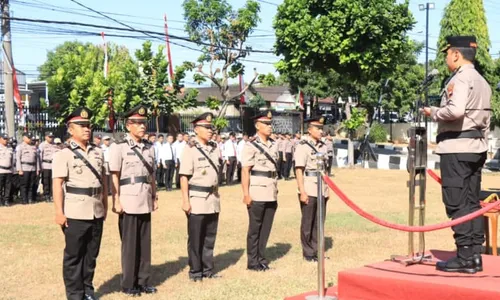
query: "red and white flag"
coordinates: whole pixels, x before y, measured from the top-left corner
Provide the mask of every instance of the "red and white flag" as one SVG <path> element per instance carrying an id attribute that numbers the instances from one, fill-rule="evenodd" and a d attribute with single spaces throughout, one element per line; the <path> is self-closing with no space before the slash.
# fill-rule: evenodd
<path id="1" fill-rule="evenodd" d="M 243 77 L 243 76 L 240 72 L 239 77 L 239 88 L 240 94 L 245 88 L 245 83 Z M 240 102 L 241 104 L 245 104 L 247 101 L 246 92 L 240 96 Z"/>

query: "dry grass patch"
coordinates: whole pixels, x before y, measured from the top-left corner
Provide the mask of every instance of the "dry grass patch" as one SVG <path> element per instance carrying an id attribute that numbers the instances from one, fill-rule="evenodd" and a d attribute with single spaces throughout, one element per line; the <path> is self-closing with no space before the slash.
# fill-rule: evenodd
<path id="1" fill-rule="evenodd" d="M 246 272 L 246 233 L 248 222 L 246 210 L 241 203 L 241 190 L 239 186 L 221 188 L 222 208 L 216 245 L 216 268 L 224 278 L 216 280 L 207 280 L 202 283 L 191 283 L 188 278 L 186 235 L 187 229 L 186 218 L 180 210 L 180 195 L 178 191 L 160 194 L 160 210 L 153 215 L 153 284 L 158 285 L 159 295 L 141 297 L 147 299 L 278 299 L 316 288 L 316 265 L 302 261 L 299 234 L 300 214 L 295 181 L 285 182 L 280 183 L 279 205 L 267 253 L 273 269 L 265 273 Z M 53 205 L 42 203 L 37 205 L 0 208 L 0 279 L 0 294 L 2 299 L 64 299 L 64 288 L 62 278 L 62 259 L 64 240 L 61 231 L 53 222 Z M 328 284 L 336 284 L 338 271 L 389 258 L 391 254 L 406 254 L 407 234 L 377 226 L 357 216 L 332 194 L 328 206 L 325 230 L 327 241 L 327 278 Z M 407 171 L 358 170 L 336 170 L 334 180 L 356 203 L 378 217 L 397 223 L 406 224 L 408 210 Z M 120 246 L 117 217 L 112 213 L 106 222 L 94 283 L 101 299 L 127 299 L 118 292 L 120 288 Z M 429 179 L 427 209 L 427 224 L 441 222 L 446 220 L 439 186 Z M 454 249 L 451 229 L 426 234 L 427 249 Z M 498 187 L 498 176 L 489 174 L 484 176 L 483 187 Z"/>

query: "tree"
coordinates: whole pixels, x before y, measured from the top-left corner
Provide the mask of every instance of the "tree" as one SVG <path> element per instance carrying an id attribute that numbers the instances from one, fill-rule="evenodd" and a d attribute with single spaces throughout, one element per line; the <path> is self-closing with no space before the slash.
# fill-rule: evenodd
<path id="1" fill-rule="evenodd" d="M 405 53 L 401 56 L 400 63 L 395 67 L 393 71 L 387 74 L 386 77 L 378 81 L 372 81 L 360 88 L 361 92 L 362 105 L 369 111 L 369 118 L 373 115 L 374 109 L 378 104 L 381 91 L 384 95 L 381 105 L 381 109 L 393 111 L 406 112 L 413 108 L 416 101 L 419 97 L 418 90 L 423 79 L 425 71 L 423 65 L 418 63 L 417 58 L 423 47 L 422 43 L 411 42 L 413 50 Z M 387 79 L 389 79 L 387 87 L 384 87 Z"/>
<path id="2" fill-rule="evenodd" d="M 49 113 L 60 120 L 74 108 L 80 106 L 86 107 L 93 111 L 94 115 L 91 121 L 93 125 L 103 126 L 109 114 L 108 100 L 109 92 L 113 88 L 113 107 L 115 111 L 122 111 L 129 105 L 140 101 L 135 92 L 139 86 L 136 80 L 138 76 L 137 68 L 126 48 L 113 45 L 109 45 L 109 71 L 108 76 L 105 80 L 103 71 L 104 63 L 104 54 L 103 49 L 89 43 L 84 44 L 76 42 L 66 42 L 48 53 L 46 62 L 40 68 L 40 80 L 46 80 L 48 84 L 50 105 Z"/>
<path id="3" fill-rule="evenodd" d="M 219 89 L 221 102 L 217 118 L 218 120 L 224 115 L 228 105 L 240 98 L 255 81 L 258 74 L 255 74 L 251 81 L 242 91 L 235 95 L 231 95 L 229 89 L 229 80 L 234 79 L 240 74 L 245 74 L 244 67 L 241 63 L 241 59 L 249 55 L 252 48 L 245 44 L 249 36 L 254 30 L 260 20 L 259 16 L 260 8 L 259 4 L 253 0 L 248 0 L 243 8 L 234 11 L 226 0 L 185 0 L 183 4 L 184 12 L 184 17 L 187 22 L 185 28 L 189 35 L 190 39 L 203 46 L 202 54 L 199 58 L 197 71 L 194 75 L 194 81 L 200 83 L 209 80 Z M 208 63 L 208 68 L 204 67 Z"/>
<path id="4" fill-rule="evenodd" d="M 144 104 L 151 110 L 156 118 L 157 130 L 159 130 L 159 126 L 158 122 L 160 114 L 168 115 L 172 114 L 175 110 L 188 108 L 196 106 L 196 97 L 199 92 L 195 89 L 190 89 L 186 95 L 182 81 L 185 76 L 185 72 L 193 69 L 194 65 L 189 62 L 177 67 L 172 86 L 169 85 L 168 64 L 163 52 L 164 46 L 159 46 L 156 55 L 152 50 L 152 44 L 149 40 L 142 44 L 142 49 L 136 50 L 135 55 L 138 61 L 140 77 L 140 87 L 139 94 Z"/>
<path id="5" fill-rule="evenodd" d="M 282 73 L 292 74 L 298 70 L 305 70 L 309 72 L 323 72 L 335 71 L 350 84 L 364 84 L 371 80 L 377 81 L 398 64 L 400 55 L 410 50 L 409 39 L 403 34 L 413 28 L 414 20 L 408 8 L 408 1 L 398 5 L 394 0 L 367 1 L 363 0 L 344 0 L 328 1 L 306 0 L 286 0 L 279 7 L 273 25 L 276 31 L 276 54 L 284 56 L 277 65 L 278 70 Z"/>
<path id="6" fill-rule="evenodd" d="M 438 43 L 438 50 L 442 49 L 446 44 L 446 37 L 456 35 L 471 35 L 476 36 L 478 44 L 476 59 L 476 67 L 480 73 L 487 77 L 491 75 L 493 62 L 491 56 L 488 52 L 491 45 L 488 32 L 484 7 L 482 0 L 451 0 L 446 7 L 440 23 L 441 27 Z M 437 65 L 440 72 L 440 76 L 442 80 L 446 79 L 450 73 L 446 65 L 445 59 L 446 55 L 438 51 L 436 59 Z"/>
<path id="7" fill-rule="evenodd" d="M 263 86 L 283 86 L 287 84 L 286 78 L 283 77 L 285 76 L 278 76 L 276 77 L 273 73 L 269 73 L 267 74 L 259 74 L 257 78 L 258 78 L 258 83 L 262 85 Z"/>

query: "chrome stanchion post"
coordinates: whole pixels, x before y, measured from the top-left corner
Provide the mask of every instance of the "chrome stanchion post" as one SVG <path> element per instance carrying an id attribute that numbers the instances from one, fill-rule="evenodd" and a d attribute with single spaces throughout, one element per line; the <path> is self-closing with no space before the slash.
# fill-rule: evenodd
<path id="1" fill-rule="evenodd" d="M 325 210 L 323 192 L 323 182 L 322 177 L 324 169 L 325 163 L 325 154 L 317 152 L 316 156 L 317 164 L 317 225 L 318 247 L 318 280 L 318 295 L 306 296 L 306 300 L 337 300 L 336 297 L 329 296 L 325 296 L 325 269 L 324 265 L 325 255 L 324 224 Z"/>

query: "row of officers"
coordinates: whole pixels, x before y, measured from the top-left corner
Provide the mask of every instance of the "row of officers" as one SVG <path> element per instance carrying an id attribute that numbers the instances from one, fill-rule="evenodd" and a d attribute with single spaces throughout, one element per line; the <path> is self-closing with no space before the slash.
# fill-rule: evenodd
<path id="1" fill-rule="evenodd" d="M 48 201 L 52 200 L 51 188 L 52 182 L 52 161 L 54 154 L 62 149 L 62 143 L 54 143 L 54 136 L 52 132 L 45 133 L 45 141 L 38 143 L 37 138 L 29 133 L 24 133 L 22 142 L 18 145 L 15 139 L 9 138 L 7 134 L 0 134 L 0 206 L 10 206 L 19 190 L 22 204 L 31 204 L 37 200 L 37 192 L 40 180 L 41 179 L 43 186 L 43 200 Z"/>
<path id="2" fill-rule="evenodd" d="M 130 296 L 156 293 L 157 289 L 151 285 L 151 213 L 158 209 L 158 196 L 154 176 L 157 166 L 155 162 L 155 152 L 152 144 L 143 139 L 148 118 L 146 106 L 137 106 L 123 115 L 128 133 L 123 139 L 111 145 L 108 166 L 104 163 L 103 150 L 89 142 L 91 134 L 90 124 L 91 112 L 84 108 L 78 108 L 65 119 L 71 139 L 68 146 L 54 155 L 52 167 L 53 187 L 53 196 L 56 209 L 56 223 L 61 226 L 65 237 L 65 246 L 63 260 L 63 275 L 67 299 L 89 300 L 96 299 L 92 283 L 103 230 L 103 224 L 108 212 L 108 177 L 111 176 L 112 200 L 112 211 L 119 215 L 118 225 L 121 239 L 122 292 Z M 188 242 L 189 279 L 194 282 L 218 278 L 214 268 L 214 251 L 218 227 L 219 214 L 221 210 L 218 175 L 221 165 L 219 160 L 220 151 L 212 138 L 214 130 L 211 113 L 204 113 L 193 121 L 196 137 L 194 143 L 184 148 L 179 167 L 183 210 L 187 216 Z M 247 268 L 251 271 L 261 272 L 270 269 L 265 253 L 278 203 L 278 151 L 276 143 L 270 138 L 272 131 L 272 114 L 267 112 L 256 116 L 254 121 L 257 132 L 256 137 L 244 145 L 242 156 L 242 178 L 243 202 L 247 209 L 249 221 L 247 236 Z M 298 189 L 298 200 L 302 214 L 300 235 L 304 259 L 311 262 L 317 261 L 317 174 L 316 152 L 326 153 L 326 145 L 322 142 L 323 118 L 307 119 L 309 137 L 297 145 L 294 156 Z M 322 192 L 328 201 L 328 191 L 326 186 Z"/>
<path id="3" fill-rule="evenodd" d="M 172 191 L 175 178 L 175 188 L 180 189 L 180 183 L 179 168 L 181 156 L 186 144 L 194 143 L 194 132 L 192 135 L 179 133 L 174 143 L 174 134 L 167 134 L 165 139 L 161 133 L 157 136 L 153 134 L 148 135 L 148 140 L 154 146 L 157 166 L 156 180 L 158 189 L 164 186 L 167 191 Z M 230 132 L 228 136 L 213 134 L 211 140 L 218 148 L 220 155 L 218 159 L 221 165 L 219 172 L 219 187 L 225 183 L 229 185 L 241 183 L 242 155 L 244 146 L 249 140 L 252 141 L 255 137 L 249 138 L 248 134 Z M 272 133 L 272 138 L 277 147 L 278 155 L 277 164 L 278 179 L 290 180 L 294 162 L 293 154 L 300 142 L 304 138 L 300 133 L 296 133 L 294 139 L 291 134 Z M 334 157 L 333 137 L 329 134 L 324 134 L 322 140 L 326 144 L 328 161 L 326 166 L 328 173 L 330 173 Z"/>

